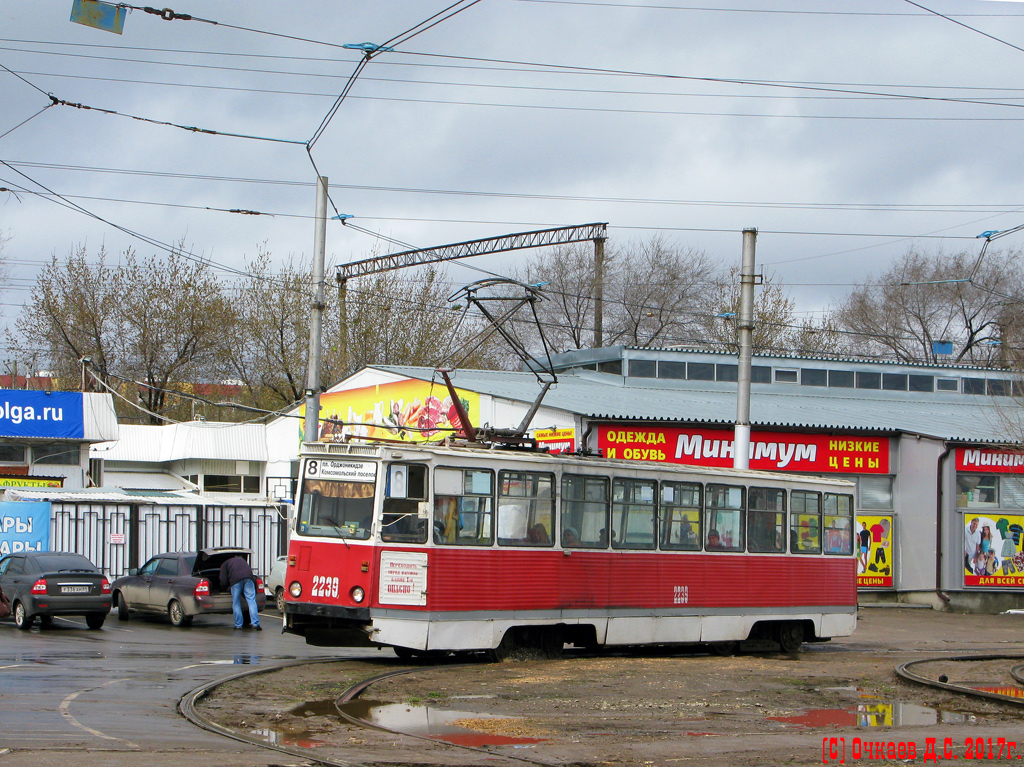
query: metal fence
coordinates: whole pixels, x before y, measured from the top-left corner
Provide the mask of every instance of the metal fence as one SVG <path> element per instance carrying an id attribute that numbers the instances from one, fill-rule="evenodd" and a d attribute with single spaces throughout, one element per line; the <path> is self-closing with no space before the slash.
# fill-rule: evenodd
<path id="1" fill-rule="evenodd" d="M 183 505 L 112 503 L 73 503 L 51 502 L 51 550 L 76 552 L 88 557 L 111 579 L 127 574 L 129 569 L 138 567 L 155 554 L 171 551 L 191 551 L 208 547 L 231 546 L 250 549 L 253 553 L 251 560 L 254 573 L 267 576 L 276 556 L 283 553 L 286 545 L 286 520 L 276 507 L 256 506 Z"/>

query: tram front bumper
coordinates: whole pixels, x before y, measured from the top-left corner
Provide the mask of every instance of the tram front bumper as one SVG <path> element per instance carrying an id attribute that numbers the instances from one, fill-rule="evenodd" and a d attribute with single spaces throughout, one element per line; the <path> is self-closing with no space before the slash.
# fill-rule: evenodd
<path id="1" fill-rule="evenodd" d="M 307 644 L 318 646 L 370 646 L 370 633 L 371 623 L 369 608 L 355 608 L 332 605 L 285 602 L 285 613 L 284 632 L 305 637 Z"/>

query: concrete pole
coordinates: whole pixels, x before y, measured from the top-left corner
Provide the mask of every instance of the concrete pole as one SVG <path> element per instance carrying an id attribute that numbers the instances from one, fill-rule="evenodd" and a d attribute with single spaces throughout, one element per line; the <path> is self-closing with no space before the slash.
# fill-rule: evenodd
<path id="1" fill-rule="evenodd" d="M 750 396 L 754 294 L 754 284 L 755 246 L 757 230 L 753 228 L 743 230 L 740 307 L 738 321 L 739 341 L 737 417 L 734 432 L 734 468 L 744 469 L 749 468 L 750 430 Z"/>
<path id="2" fill-rule="evenodd" d="M 594 304 L 594 339 L 593 344 L 594 348 L 601 348 L 603 344 L 603 295 L 604 273 L 604 254 L 605 238 L 594 239 L 595 267 Z"/>
<path id="3" fill-rule="evenodd" d="M 343 377 L 348 375 L 354 371 L 349 371 L 348 366 L 348 334 L 347 311 L 347 278 L 340 278 L 337 280 L 338 286 L 339 324 L 339 337 L 338 341 L 341 347 L 340 361 L 340 371 Z"/>
<path id="4" fill-rule="evenodd" d="M 317 441 L 319 434 L 320 371 L 322 320 L 324 305 L 324 276 L 328 181 L 326 177 L 318 176 L 314 244 L 313 278 L 315 295 L 311 310 L 306 392 L 305 402 L 304 441 Z"/>

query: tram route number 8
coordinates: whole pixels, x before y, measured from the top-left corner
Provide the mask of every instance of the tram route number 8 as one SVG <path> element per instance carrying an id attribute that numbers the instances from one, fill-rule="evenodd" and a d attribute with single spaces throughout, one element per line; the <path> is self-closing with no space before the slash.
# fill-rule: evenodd
<path id="1" fill-rule="evenodd" d="M 339 594 L 339 579 L 336 577 L 331 577 L 316 575 L 313 576 L 311 597 L 337 598 Z"/>

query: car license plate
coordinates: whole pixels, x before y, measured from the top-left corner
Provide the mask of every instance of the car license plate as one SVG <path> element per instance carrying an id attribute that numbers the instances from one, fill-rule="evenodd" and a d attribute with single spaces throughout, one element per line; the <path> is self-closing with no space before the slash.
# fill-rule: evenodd
<path id="1" fill-rule="evenodd" d="M 90 586 L 61 586 L 61 594 L 87 594 L 90 590 Z"/>

